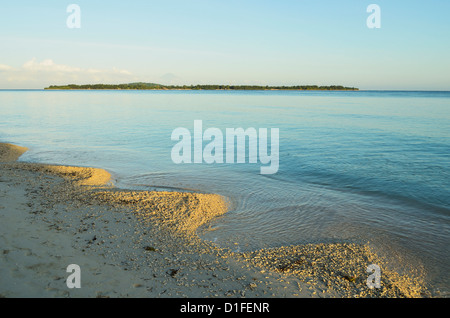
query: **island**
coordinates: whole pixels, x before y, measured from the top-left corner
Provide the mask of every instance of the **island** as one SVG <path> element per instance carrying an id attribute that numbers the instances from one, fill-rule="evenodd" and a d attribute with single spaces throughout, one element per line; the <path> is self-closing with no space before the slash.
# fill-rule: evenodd
<path id="1" fill-rule="evenodd" d="M 324 86 L 312 85 L 282 86 L 269 86 L 247 85 L 171 85 L 165 85 L 153 83 L 149 83 L 137 82 L 139 83 L 119 84 L 90 84 L 78 85 L 74 84 L 64 85 L 52 85 L 44 89 L 47 90 L 323 90 L 356 91 L 360 89 L 351 87 L 346 87 L 339 85 Z"/>

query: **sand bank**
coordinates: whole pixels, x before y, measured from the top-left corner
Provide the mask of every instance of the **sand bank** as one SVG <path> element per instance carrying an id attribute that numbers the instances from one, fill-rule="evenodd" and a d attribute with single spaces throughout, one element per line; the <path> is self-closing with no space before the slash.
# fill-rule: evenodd
<path id="1" fill-rule="evenodd" d="M 27 151 L 28 151 L 28 148 L 5 143 L 0 143 L 0 162 L 13 162 L 17 160 L 21 155 Z"/>
<path id="2" fill-rule="evenodd" d="M 287 247 L 243 253 L 235 253 L 200 239 L 196 234 L 196 229 L 213 218 L 227 212 L 227 201 L 219 195 L 210 194 L 144 191 L 128 191 L 115 188 L 108 172 L 101 169 L 45 165 L 13 162 L 27 149 L 0 143 L 0 187 L 0 296 L 11 297 L 224 297 L 423 297 L 429 295 L 423 283 L 416 278 L 388 271 L 388 264 L 373 253 L 368 245 L 348 244 L 321 244 Z M 366 284 L 366 267 L 374 262 L 382 268 L 381 289 L 370 289 Z M 81 289 L 69 289 L 65 283 L 69 274 L 65 270 L 72 263 L 81 267 Z"/>

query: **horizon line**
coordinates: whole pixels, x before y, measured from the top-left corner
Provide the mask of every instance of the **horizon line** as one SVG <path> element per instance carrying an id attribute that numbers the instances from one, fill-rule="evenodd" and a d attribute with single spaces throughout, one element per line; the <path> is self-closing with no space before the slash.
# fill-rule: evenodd
<path id="1" fill-rule="evenodd" d="M 35 88 L 0 88 L 0 91 L 25 91 L 23 90 L 32 91 L 134 91 L 171 91 L 166 89 L 57 89 Z M 357 90 L 303 90 L 299 89 L 296 91 L 334 91 L 347 92 L 370 91 L 374 91 L 397 92 L 450 92 L 450 90 L 446 90 L 438 89 L 435 90 L 431 89 L 375 89 L 377 88 L 369 89 L 362 89 L 358 88 Z M 244 90 L 236 90 L 228 89 L 230 90 L 222 89 L 216 89 L 222 91 L 246 91 Z M 260 90 L 257 89 L 253 90 L 247 90 L 250 91 L 267 91 L 265 90 Z M 197 84 L 200 85 L 216 85 L 214 84 Z M 170 85 L 173 86 L 189 86 L 187 85 Z M 241 85 L 244 86 L 260 86 L 258 85 Z M 228 85 L 231 86 L 242 86 L 240 85 Z M 289 91 L 295 91 L 294 89 Z M 196 86 L 194 85 L 188 85 L 191 86 Z M 288 87 L 293 87 L 291 86 L 285 86 Z M 188 89 L 185 90 L 188 91 Z"/>

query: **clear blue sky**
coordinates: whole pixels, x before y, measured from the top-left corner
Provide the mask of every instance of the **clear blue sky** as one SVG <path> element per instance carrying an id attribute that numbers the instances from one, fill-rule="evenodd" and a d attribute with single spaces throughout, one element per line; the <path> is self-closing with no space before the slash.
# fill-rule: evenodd
<path id="1" fill-rule="evenodd" d="M 174 84 L 247 84 L 267 85 L 338 84 L 366 89 L 411 89 L 450 90 L 450 0 L 369 0 L 320 0 L 314 1 L 292 0 L 226 0 L 166 0 L 162 1 L 142 0 L 119 1 L 91 0 L 16 0 L 1 2 L 0 10 L 0 88 L 42 88 L 51 84 L 118 83 L 140 81 Z M 369 29 L 365 23 L 369 15 L 365 10 L 372 2 L 381 8 L 381 29 Z M 81 7 L 81 29 L 67 28 L 67 6 L 73 3 Z"/>

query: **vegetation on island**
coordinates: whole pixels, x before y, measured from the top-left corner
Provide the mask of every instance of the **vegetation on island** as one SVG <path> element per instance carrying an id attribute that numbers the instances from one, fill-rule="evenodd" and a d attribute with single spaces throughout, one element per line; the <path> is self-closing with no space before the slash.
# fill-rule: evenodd
<path id="1" fill-rule="evenodd" d="M 269 86 L 247 85 L 170 85 L 166 85 L 151 83 L 146 83 L 138 82 L 140 83 L 118 84 L 90 84 L 80 85 L 72 84 L 59 86 L 53 85 L 44 89 L 49 90 L 358 90 L 358 88 L 350 87 L 346 87 L 339 85 L 326 86 L 308 85 L 286 86 Z"/>

